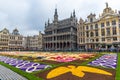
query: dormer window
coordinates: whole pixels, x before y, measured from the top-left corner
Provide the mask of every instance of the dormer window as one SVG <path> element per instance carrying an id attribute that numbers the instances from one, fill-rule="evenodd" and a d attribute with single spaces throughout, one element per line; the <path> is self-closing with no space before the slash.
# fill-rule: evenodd
<path id="1" fill-rule="evenodd" d="M 90 22 L 93 22 L 93 18 L 90 18 Z"/>

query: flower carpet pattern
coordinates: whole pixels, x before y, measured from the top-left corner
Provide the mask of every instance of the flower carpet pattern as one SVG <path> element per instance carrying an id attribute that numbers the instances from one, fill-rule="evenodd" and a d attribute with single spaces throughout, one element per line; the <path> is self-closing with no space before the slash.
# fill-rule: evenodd
<path id="1" fill-rule="evenodd" d="M 23 53 L 17 52 L 9 52 L 11 53 L 7 52 L 9 53 L 5 52 L 7 53 L 0 53 L 3 54 L 12 55 L 19 56 L 23 56 L 37 58 L 41 58 L 41 60 L 47 60 L 59 62 L 70 62 L 76 60 L 88 60 L 88 59 L 96 56 L 96 54 L 92 53 L 86 54 L 88 53 L 80 54 L 76 54 L 72 53 L 74 54 L 70 53 L 71 54 L 65 53 L 58 53 L 60 52 L 56 53 L 51 53 L 45 52 L 41 53 L 43 52 L 39 53 L 35 53 L 31 52 L 32 53 L 26 52 L 21 52 Z"/>
<path id="2" fill-rule="evenodd" d="M 89 63 L 88 65 L 96 66 L 100 66 L 108 68 L 112 68 L 115 69 L 116 68 L 117 60 L 117 54 L 106 54 L 101 57 Z"/>
<path id="3" fill-rule="evenodd" d="M 99 57 L 102 54 L 89 53 L 85 52 L 83 53 L 77 52 L 79 53 L 73 52 L 69 53 L 65 52 L 30 52 L 0 52 L 0 61 L 13 66 L 14 67 L 18 68 L 28 73 L 31 73 L 36 76 L 37 77 L 41 78 L 44 80 L 115 80 L 116 70 L 115 71 L 117 59 L 117 54 L 106 54 L 100 57 Z M 101 68 L 99 67 L 93 67 L 96 66 L 102 66 Z M 31 72 L 37 71 L 39 71 L 34 73 Z M 93 60 L 94 58 L 97 58 L 97 59 Z M 114 68 L 112 69 L 107 69 L 109 68 Z M 38 72 L 40 71 L 38 70 L 44 70 L 42 71 Z M 48 68 L 50 69 L 45 69 Z M 93 61 L 91 61 L 92 59 Z M 89 66 L 90 65 L 92 66 Z M 104 68 L 105 67 L 107 68 Z"/>
<path id="4" fill-rule="evenodd" d="M 0 56 L 0 61 L 1 61 L 10 65 L 15 66 L 15 67 L 27 72 L 30 73 L 34 71 L 37 71 L 45 69 L 51 67 L 50 65 L 42 64 L 32 62 L 28 61 L 20 60 L 13 58 L 6 57 L 4 56 Z"/>
<path id="5" fill-rule="evenodd" d="M 59 67 L 55 69 L 54 69 L 48 73 L 47 78 L 47 79 L 56 77 L 68 72 L 72 72 L 73 75 L 80 77 L 84 77 L 86 71 L 87 72 L 100 74 L 107 75 L 111 76 L 112 74 L 106 71 L 99 69 L 85 66 L 80 66 L 76 67 L 72 65 L 67 66 L 69 67 Z"/>
<path id="6" fill-rule="evenodd" d="M 48 58 L 48 60 L 51 60 L 59 62 L 70 62 L 76 60 L 88 60 L 90 58 L 95 56 L 95 54 L 75 54 L 67 55 L 69 54 L 65 55 L 66 54 L 62 55 L 55 55 Z"/>

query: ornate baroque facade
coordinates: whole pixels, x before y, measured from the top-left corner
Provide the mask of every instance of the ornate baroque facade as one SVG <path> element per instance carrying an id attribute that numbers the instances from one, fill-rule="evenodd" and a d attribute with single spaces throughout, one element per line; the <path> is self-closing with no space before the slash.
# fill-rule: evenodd
<path id="1" fill-rule="evenodd" d="M 40 31 L 39 34 L 40 35 L 29 36 L 25 37 L 22 35 L 20 35 L 18 30 L 16 29 L 14 29 L 12 33 L 9 33 L 9 29 L 8 31 L 5 27 L 4 29 L 0 31 L 0 51 L 7 51 L 8 50 L 13 51 L 28 50 L 43 50 L 43 35 Z"/>
<path id="2" fill-rule="evenodd" d="M 16 29 L 12 30 L 14 31 L 9 35 L 9 45 L 8 43 L 9 47 L 9 50 L 23 50 L 23 44 L 22 46 L 23 42 L 23 36 L 18 33 L 20 32 Z"/>
<path id="3" fill-rule="evenodd" d="M 90 48 L 91 49 L 104 48 L 108 49 L 112 47 L 120 47 L 120 12 L 115 11 L 117 10 L 112 10 L 108 5 L 108 3 L 106 3 L 106 7 L 103 11 L 101 15 L 99 15 L 99 18 L 96 18 L 96 15 L 91 13 L 87 18 L 87 20 L 83 21 L 85 20 L 80 19 L 79 24 L 77 28 L 78 32 L 77 31 L 77 35 L 78 39 L 77 37 L 78 48 L 84 48 L 82 49 L 88 48 L 86 49 Z"/>
<path id="4" fill-rule="evenodd" d="M 57 9 L 55 9 L 54 19 L 52 23 L 49 22 L 49 19 L 47 24 L 46 22 L 45 25 L 45 29 L 44 33 L 45 31 L 44 40 L 44 49 L 47 50 L 75 50 L 77 47 L 77 21 L 75 13 L 75 11 L 71 14 L 70 18 L 69 18 L 62 20 L 58 20 L 58 16 Z"/>
<path id="5" fill-rule="evenodd" d="M 24 49 L 29 50 L 43 50 L 43 35 L 40 31 L 39 34 L 40 35 L 28 36 L 26 37 L 24 41 L 27 43 L 26 44 L 26 48 Z M 25 41 L 25 40 L 26 40 L 27 41 Z"/>
<path id="6" fill-rule="evenodd" d="M 0 32 L 0 50 L 8 50 L 9 48 L 8 44 L 9 42 L 9 31 L 5 28 L 1 31 Z"/>

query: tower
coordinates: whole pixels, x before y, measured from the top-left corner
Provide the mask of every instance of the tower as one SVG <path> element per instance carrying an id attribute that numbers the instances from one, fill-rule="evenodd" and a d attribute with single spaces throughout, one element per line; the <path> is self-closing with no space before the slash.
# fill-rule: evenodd
<path id="1" fill-rule="evenodd" d="M 15 28 L 12 33 L 14 35 L 19 35 L 19 32 L 17 28 Z"/>
<path id="2" fill-rule="evenodd" d="M 58 22 L 58 17 L 57 8 L 55 9 L 54 18 L 54 23 Z"/>
<path id="3" fill-rule="evenodd" d="M 45 23 L 45 29 L 47 26 L 46 21 Z"/>
<path id="4" fill-rule="evenodd" d="M 71 22 L 73 20 L 73 16 L 71 12 L 70 18 Z"/>
<path id="5" fill-rule="evenodd" d="M 73 17 L 75 18 L 76 17 L 75 13 L 75 9 L 73 12 Z"/>
<path id="6" fill-rule="evenodd" d="M 48 19 L 48 25 L 47 23 L 48 27 L 50 23 L 49 17 Z"/>
<path id="7" fill-rule="evenodd" d="M 108 8 L 108 3 L 106 1 L 106 8 Z"/>

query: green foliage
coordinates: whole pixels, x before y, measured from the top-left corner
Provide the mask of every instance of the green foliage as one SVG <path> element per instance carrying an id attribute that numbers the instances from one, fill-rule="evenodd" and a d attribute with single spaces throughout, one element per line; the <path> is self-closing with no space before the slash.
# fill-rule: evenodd
<path id="1" fill-rule="evenodd" d="M 116 58 L 118 58 L 117 63 L 116 75 L 116 79 L 114 80 L 120 80 L 120 53 L 118 53 L 118 57 Z"/>

